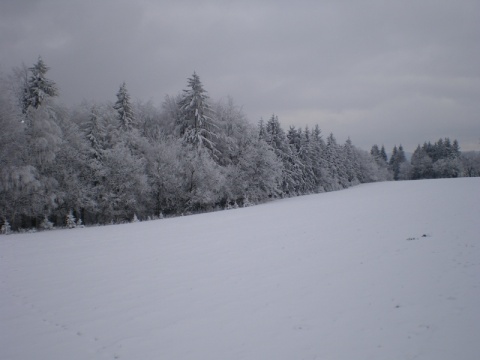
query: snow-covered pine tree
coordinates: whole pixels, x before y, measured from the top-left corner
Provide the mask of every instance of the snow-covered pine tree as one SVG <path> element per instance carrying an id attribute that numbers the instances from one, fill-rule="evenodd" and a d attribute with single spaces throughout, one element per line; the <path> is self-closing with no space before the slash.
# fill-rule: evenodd
<path id="1" fill-rule="evenodd" d="M 73 210 L 70 210 L 66 217 L 66 227 L 70 229 L 75 228 L 76 226 L 76 219 L 74 215 L 73 214 Z"/>
<path id="2" fill-rule="evenodd" d="M 55 153 L 61 140 L 61 130 L 57 123 L 58 115 L 56 109 L 50 106 L 50 101 L 52 97 L 58 96 L 58 90 L 54 82 L 44 76 L 49 69 L 39 56 L 37 63 L 29 69 L 31 73 L 28 83 L 28 88 L 26 92 L 28 97 L 25 103 L 27 106 L 23 109 L 26 117 L 26 137 L 28 146 L 28 162 L 42 172 L 46 166 L 51 165 L 55 158 Z"/>
<path id="3" fill-rule="evenodd" d="M 258 128 L 248 127 L 243 137 L 238 144 L 238 153 L 234 158 L 232 164 L 226 168 L 226 180 L 227 192 L 230 198 L 239 199 L 239 202 L 244 204 L 260 202 L 270 197 L 276 197 L 281 194 L 282 173 L 283 165 L 281 161 L 274 152 L 272 148 L 267 144 L 265 140 L 258 138 Z"/>
<path id="4" fill-rule="evenodd" d="M 460 147 L 458 141 L 455 139 L 452 144 L 452 154 L 451 152 L 452 157 L 456 158 L 460 156 L 461 154 Z"/>
<path id="5" fill-rule="evenodd" d="M 266 140 L 266 133 L 265 124 L 263 118 L 261 118 L 258 123 L 258 135 L 261 140 Z"/>
<path id="6" fill-rule="evenodd" d="M 297 194 L 306 194 L 315 191 L 315 181 L 309 156 L 308 143 L 309 140 L 307 139 L 310 135 L 306 136 L 301 127 L 297 129 L 292 125 L 287 132 L 287 137 L 291 152 L 290 162 L 295 174 L 296 190 Z"/>
<path id="7" fill-rule="evenodd" d="M 325 154 L 325 158 L 327 163 L 330 178 L 331 178 L 330 188 L 327 190 L 339 190 L 345 188 L 349 186 L 345 167 L 345 163 L 342 159 L 341 148 L 337 143 L 336 139 L 331 132 L 327 139 Z"/>
<path id="8" fill-rule="evenodd" d="M 61 201 L 61 196 L 55 176 L 58 168 L 57 162 L 57 155 L 63 140 L 63 135 L 59 123 L 65 113 L 53 105 L 52 98 L 58 95 L 58 91 L 54 82 L 45 78 L 48 68 L 40 57 L 38 61 L 33 67 L 29 69 L 32 74 L 28 82 L 28 90 L 27 107 L 23 109 L 24 113 L 24 125 L 26 142 L 23 156 L 25 163 L 32 167 L 30 173 L 35 175 L 35 179 L 39 185 L 37 189 L 29 198 L 30 204 L 28 211 L 24 215 L 29 217 L 36 226 L 36 219 L 46 213 L 50 213 Z"/>
<path id="9" fill-rule="evenodd" d="M 406 158 L 402 145 L 401 145 L 397 148 L 396 144 L 392 150 L 392 154 L 390 158 L 389 163 L 391 169 L 393 173 L 394 180 L 399 180 L 400 169 L 402 164 L 406 162 Z"/>
<path id="10" fill-rule="evenodd" d="M 188 88 L 184 90 L 181 98 L 179 102 L 180 116 L 177 122 L 177 131 L 186 143 L 193 144 L 196 146 L 206 146 L 216 158 L 217 151 L 215 141 L 217 137 L 215 132 L 218 128 L 213 119 L 213 111 L 209 102 L 209 98 L 206 91 L 205 91 L 198 75 L 194 72 L 191 78 L 188 79 Z"/>
<path id="11" fill-rule="evenodd" d="M 325 158 L 325 154 L 326 145 L 322 137 L 321 130 L 317 123 L 313 129 L 311 133 L 311 151 L 312 163 L 315 181 L 315 192 L 322 192 L 328 190 L 328 184 L 331 183 L 328 172 L 328 166 Z"/>
<path id="12" fill-rule="evenodd" d="M 277 116 L 273 114 L 267 123 L 265 128 L 266 134 L 265 140 L 273 149 L 279 160 L 283 163 L 282 174 L 282 188 L 284 195 L 289 196 L 298 195 L 299 191 L 302 187 L 301 167 L 298 159 L 295 153 L 293 152 L 286 135 L 282 128 Z"/>
<path id="13" fill-rule="evenodd" d="M 343 158 L 345 165 L 346 172 L 347 178 L 349 185 L 356 185 L 362 181 L 362 176 L 357 156 L 357 152 L 350 138 L 348 138 L 343 147 Z"/>
<path id="14" fill-rule="evenodd" d="M 45 76 L 49 69 L 43 61 L 39 55 L 37 63 L 33 67 L 29 68 L 31 74 L 26 85 L 28 87 L 24 90 L 23 111 L 25 114 L 30 106 L 36 109 L 43 104 L 46 99 L 58 96 L 58 89 L 55 83 L 45 77 Z"/>
<path id="15" fill-rule="evenodd" d="M 11 227 L 9 221 L 5 218 L 1 227 L 0 228 L 0 233 L 4 235 L 9 235 L 11 232 Z"/>
<path id="16" fill-rule="evenodd" d="M 384 146 L 383 144 L 380 151 L 380 156 L 382 160 L 383 158 L 383 160 L 386 164 L 388 159 L 387 156 L 386 151 Z"/>
<path id="17" fill-rule="evenodd" d="M 377 161 L 379 161 L 376 159 L 380 159 L 380 152 L 379 148 L 377 144 L 374 144 L 371 149 L 370 152 L 371 156 Z"/>
<path id="18" fill-rule="evenodd" d="M 286 136 L 290 145 L 295 152 L 299 152 L 301 144 L 300 145 L 301 134 L 302 132 L 301 128 L 297 129 L 296 130 L 295 126 L 290 126 L 288 131 L 287 132 Z"/>
<path id="19" fill-rule="evenodd" d="M 411 158 L 411 167 L 412 165 L 410 176 L 411 180 L 422 179 L 426 179 L 433 178 L 433 165 L 432 160 L 424 149 L 418 145 Z"/>
<path id="20" fill-rule="evenodd" d="M 49 230 L 53 229 L 54 225 L 48 218 L 46 215 L 45 215 L 43 220 L 40 225 L 41 228 L 45 230 Z"/>
<path id="21" fill-rule="evenodd" d="M 299 131 L 300 137 L 298 153 L 298 156 L 303 166 L 302 170 L 302 174 L 304 186 L 302 192 L 306 194 L 310 193 L 314 193 L 318 192 L 316 179 L 314 170 L 314 166 L 315 160 L 313 156 L 313 145 L 311 139 L 311 135 L 310 131 L 307 126 L 304 131 Z"/>
<path id="22" fill-rule="evenodd" d="M 105 130 L 102 118 L 99 114 L 97 107 L 95 105 L 91 107 L 90 115 L 88 119 L 84 126 L 84 130 L 85 136 L 89 143 L 90 147 L 90 151 L 92 158 L 97 160 L 101 158 L 104 148 L 103 139 L 105 134 Z"/>
<path id="23" fill-rule="evenodd" d="M 123 82 L 117 94 L 117 100 L 113 107 L 118 112 L 119 128 L 124 132 L 128 132 L 137 126 L 136 122 L 135 117 L 130 100 L 130 96 L 127 89 L 125 81 Z"/>

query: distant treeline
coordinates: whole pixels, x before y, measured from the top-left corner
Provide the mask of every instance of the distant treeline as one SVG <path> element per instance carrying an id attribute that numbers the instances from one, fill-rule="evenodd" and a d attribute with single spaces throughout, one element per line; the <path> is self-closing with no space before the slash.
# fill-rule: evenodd
<path id="1" fill-rule="evenodd" d="M 377 145 L 373 146 L 370 153 L 378 161 L 388 163 L 389 168 L 392 172 L 394 180 L 408 180 L 463 177 L 473 177 L 480 176 L 480 153 L 473 152 L 461 153 L 458 141 L 454 139 L 453 143 L 448 137 L 439 140 L 433 144 L 430 142 L 425 142 L 422 146 L 418 145 L 409 162 L 408 161 L 402 146 L 394 146 L 391 157 L 388 161 L 384 148 L 380 151 Z"/>
<path id="2" fill-rule="evenodd" d="M 402 146 L 394 146 L 390 159 L 387 160 L 385 149 L 379 150 L 377 145 L 372 146 L 370 153 L 377 161 L 387 163 L 389 168 L 393 175 L 393 180 L 407 180 L 430 179 L 480 176 L 480 153 L 476 152 L 461 153 L 457 139 L 451 142 L 449 138 L 440 139 L 433 144 L 425 142 L 422 146 L 418 145 L 409 162 L 407 159 Z"/>
<path id="3" fill-rule="evenodd" d="M 188 79 L 186 89 L 176 96 L 167 96 L 160 109 L 150 103 L 132 102 L 125 82 L 121 85 L 113 103 L 84 103 L 73 108 L 66 108 L 55 101 L 59 92 L 55 83 L 46 77 L 48 68 L 40 57 L 32 67 L 20 67 L 1 79 L 0 94 L 0 221 L 3 231 L 60 226 L 74 227 L 80 224 L 108 224 L 231 208 L 259 203 L 270 199 L 343 189 L 360 183 L 398 179 L 413 179 L 434 177 L 479 176 L 478 158 L 464 158 L 456 141 L 452 143 L 447 139 L 418 148 L 408 163 L 401 147 L 395 147 L 389 161 L 384 150 L 375 145 L 370 153 L 356 148 L 350 139 L 339 145 L 332 133 L 324 138 L 318 125 L 312 129 L 291 127 L 285 132 L 275 115 L 257 125 L 249 123 L 241 109 L 231 99 L 211 102 L 196 72 Z"/>

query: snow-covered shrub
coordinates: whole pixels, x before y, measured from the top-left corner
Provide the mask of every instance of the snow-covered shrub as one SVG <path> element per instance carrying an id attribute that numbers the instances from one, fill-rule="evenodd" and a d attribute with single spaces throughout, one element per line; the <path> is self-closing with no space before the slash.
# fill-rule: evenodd
<path id="1" fill-rule="evenodd" d="M 234 209 L 238 208 L 238 205 L 236 201 L 233 201 L 233 204 L 231 200 L 227 201 L 227 204 L 225 208 L 227 210 Z"/>
<path id="2" fill-rule="evenodd" d="M 10 224 L 7 219 L 5 219 L 3 224 L 0 230 L 0 233 L 4 235 L 7 235 L 11 233 L 11 228 Z"/>
<path id="3" fill-rule="evenodd" d="M 74 217 L 73 212 L 71 209 L 69 213 L 66 217 L 66 227 L 70 229 L 75 228 L 76 228 L 77 225 L 75 215 Z"/>
<path id="4" fill-rule="evenodd" d="M 245 195 L 243 202 L 243 207 L 248 207 L 253 205 L 250 201 L 248 197 L 248 195 Z"/>
<path id="5" fill-rule="evenodd" d="M 46 215 L 40 225 L 41 228 L 45 230 L 49 230 L 53 229 L 54 226 L 52 222 L 51 223 Z"/>
<path id="6" fill-rule="evenodd" d="M 131 222 L 134 223 L 140 222 L 136 214 L 134 212 L 134 214 L 133 218 Z"/>

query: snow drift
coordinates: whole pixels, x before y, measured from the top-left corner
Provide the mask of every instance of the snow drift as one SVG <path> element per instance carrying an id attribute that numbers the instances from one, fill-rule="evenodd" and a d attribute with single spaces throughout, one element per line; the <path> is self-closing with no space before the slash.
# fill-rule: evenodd
<path id="1" fill-rule="evenodd" d="M 253 207 L 142 223 L 0 236 L 0 359 L 401 359 L 477 359 L 480 352 L 480 243 L 480 178 L 377 183 L 364 185 L 338 192 L 292 198 Z"/>

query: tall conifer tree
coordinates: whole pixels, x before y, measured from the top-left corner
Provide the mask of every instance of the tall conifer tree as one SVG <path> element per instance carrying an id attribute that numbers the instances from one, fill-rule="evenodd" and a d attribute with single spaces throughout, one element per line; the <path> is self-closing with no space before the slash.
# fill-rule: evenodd
<path id="1" fill-rule="evenodd" d="M 117 94 L 117 100 L 114 105 L 114 109 L 117 110 L 120 129 L 125 132 L 129 132 L 136 127 L 136 123 L 134 113 L 131 104 L 130 100 L 130 96 L 126 87 L 126 83 L 124 81 Z"/>
<path id="2" fill-rule="evenodd" d="M 216 136 L 215 131 L 217 128 L 213 118 L 213 111 L 209 102 L 209 98 L 206 91 L 205 91 L 198 75 L 194 72 L 191 78 L 188 79 L 188 88 L 183 91 L 183 95 L 179 103 L 180 113 L 180 117 L 177 121 L 177 127 L 179 134 L 183 138 L 186 143 L 193 144 L 197 146 L 204 146 L 211 150 L 214 155 L 217 151 L 215 143 Z"/>
<path id="3" fill-rule="evenodd" d="M 28 80 L 24 94 L 23 107 L 23 111 L 25 114 L 30 106 L 36 109 L 43 104 L 46 99 L 58 96 L 58 89 L 55 83 L 45 77 L 45 76 L 49 69 L 43 61 L 40 55 L 37 62 L 33 67 L 29 68 L 31 75 Z"/>

